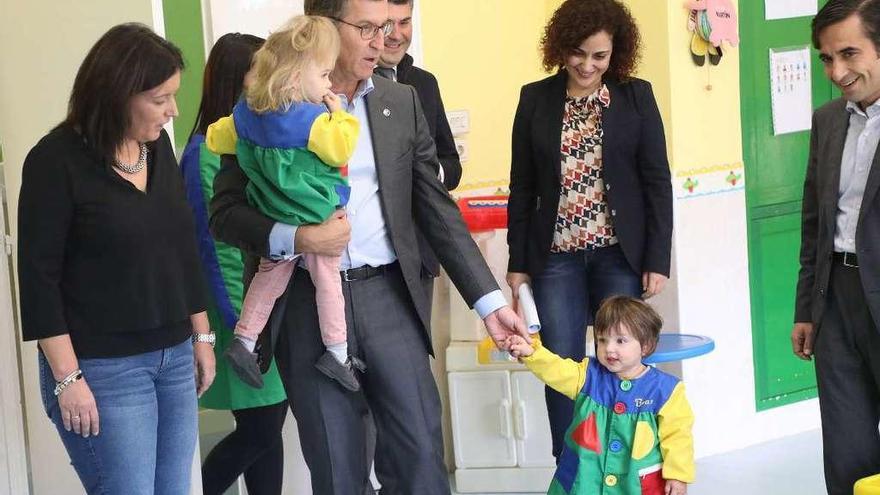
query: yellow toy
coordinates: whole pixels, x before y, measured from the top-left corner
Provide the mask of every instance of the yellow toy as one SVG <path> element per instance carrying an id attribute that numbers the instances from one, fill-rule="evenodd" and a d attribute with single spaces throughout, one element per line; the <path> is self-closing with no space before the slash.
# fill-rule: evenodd
<path id="1" fill-rule="evenodd" d="M 876 474 L 859 480 L 854 484 L 854 495 L 880 495 L 880 474 Z"/>

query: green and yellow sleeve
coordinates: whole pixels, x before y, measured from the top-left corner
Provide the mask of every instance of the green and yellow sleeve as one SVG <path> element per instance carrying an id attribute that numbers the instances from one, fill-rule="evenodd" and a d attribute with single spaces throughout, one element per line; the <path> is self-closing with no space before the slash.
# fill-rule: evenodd
<path id="1" fill-rule="evenodd" d="M 684 384 L 680 381 L 676 386 L 671 396 L 658 413 L 658 433 L 661 453 L 663 458 L 663 470 L 662 474 L 664 479 L 673 479 L 689 483 L 693 482 L 695 478 L 695 470 L 692 428 L 694 420 L 693 412 L 685 395 Z"/>
<path id="2" fill-rule="evenodd" d="M 226 116 L 209 125 L 206 135 L 206 146 L 208 150 L 217 155 L 228 154 L 232 154 L 236 153 L 237 134 L 232 116 Z"/>
<path id="3" fill-rule="evenodd" d="M 313 152 L 325 163 L 331 166 L 340 167 L 347 164 L 353 153 L 356 145 L 359 131 L 359 124 L 356 118 L 350 114 L 341 110 L 331 113 L 323 113 L 313 122 L 309 136 L 308 149 Z"/>

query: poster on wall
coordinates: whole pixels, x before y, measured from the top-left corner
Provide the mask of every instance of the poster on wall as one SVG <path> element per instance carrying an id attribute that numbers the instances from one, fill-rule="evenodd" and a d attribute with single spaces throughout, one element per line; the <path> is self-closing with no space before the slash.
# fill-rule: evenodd
<path id="1" fill-rule="evenodd" d="M 814 16 L 817 12 L 817 0 L 765 0 L 765 19 L 770 20 L 791 18 L 807 16 Z"/>
<path id="2" fill-rule="evenodd" d="M 811 93 L 810 52 L 808 46 L 780 49 L 770 49 L 770 84 L 773 127 L 774 135 L 786 134 L 810 129 L 812 108 Z"/>

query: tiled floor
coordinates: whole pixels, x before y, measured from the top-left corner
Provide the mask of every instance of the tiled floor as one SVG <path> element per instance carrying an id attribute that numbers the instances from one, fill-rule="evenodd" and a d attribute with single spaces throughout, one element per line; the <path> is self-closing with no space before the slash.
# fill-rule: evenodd
<path id="1" fill-rule="evenodd" d="M 821 455 L 821 436 L 819 430 L 805 433 L 769 442 L 741 450 L 701 459 L 697 463 L 697 482 L 689 486 L 688 495 L 825 495 Z M 491 495 L 489 494 L 469 494 L 473 495 Z M 525 494 L 505 494 L 509 495 L 527 495 Z M 454 490 L 453 495 L 460 495 Z"/>
<path id="2" fill-rule="evenodd" d="M 741 450 L 702 459 L 697 463 L 697 482 L 687 491 L 691 495 L 825 495 L 822 455 L 821 434 L 819 429 L 769 442 Z"/>
<path id="3" fill-rule="evenodd" d="M 450 483 L 452 487 L 452 495 L 460 495 L 460 493 L 455 491 L 454 482 L 451 478 Z M 517 493 L 509 493 L 499 494 L 498 495 L 533 495 L 535 494 Z M 495 495 L 497 494 L 475 494 L 469 493 L 466 495 Z"/>
<path id="4" fill-rule="evenodd" d="M 819 429 L 808 432 L 768 442 L 741 450 L 701 459 L 697 463 L 697 481 L 689 487 L 688 495 L 825 495 L 822 462 L 821 436 Z M 302 462 L 293 425 L 291 420 L 285 427 L 289 445 L 297 445 L 285 458 L 287 466 L 285 473 L 285 493 L 308 493 L 308 474 Z M 221 431 L 202 431 L 202 455 L 225 433 Z M 228 491 L 226 495 L 237 495 L 238 491 L 234 488 Z M 453 495 L 460 495 L 455 488 L 452 480 Z M 495 495 L 491 494 L 467 494 L 472 495 Z M 504 495 L 527 495 L 508 493 Z"/>

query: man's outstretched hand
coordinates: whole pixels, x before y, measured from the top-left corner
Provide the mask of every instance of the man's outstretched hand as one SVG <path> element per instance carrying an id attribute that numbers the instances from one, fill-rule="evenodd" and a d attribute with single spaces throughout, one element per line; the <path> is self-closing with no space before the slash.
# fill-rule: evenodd
<path id="1" fill-rule="evenodd" d="M 517 313 L 512 310 L 510 306 L 505 305 L 484 318 L 484 323 L 489 334 L 499 349 L 507 350 L 509 336 L 514 335 L 522 336 L 528 343 L 532 342 L 524 322 Z"/>

